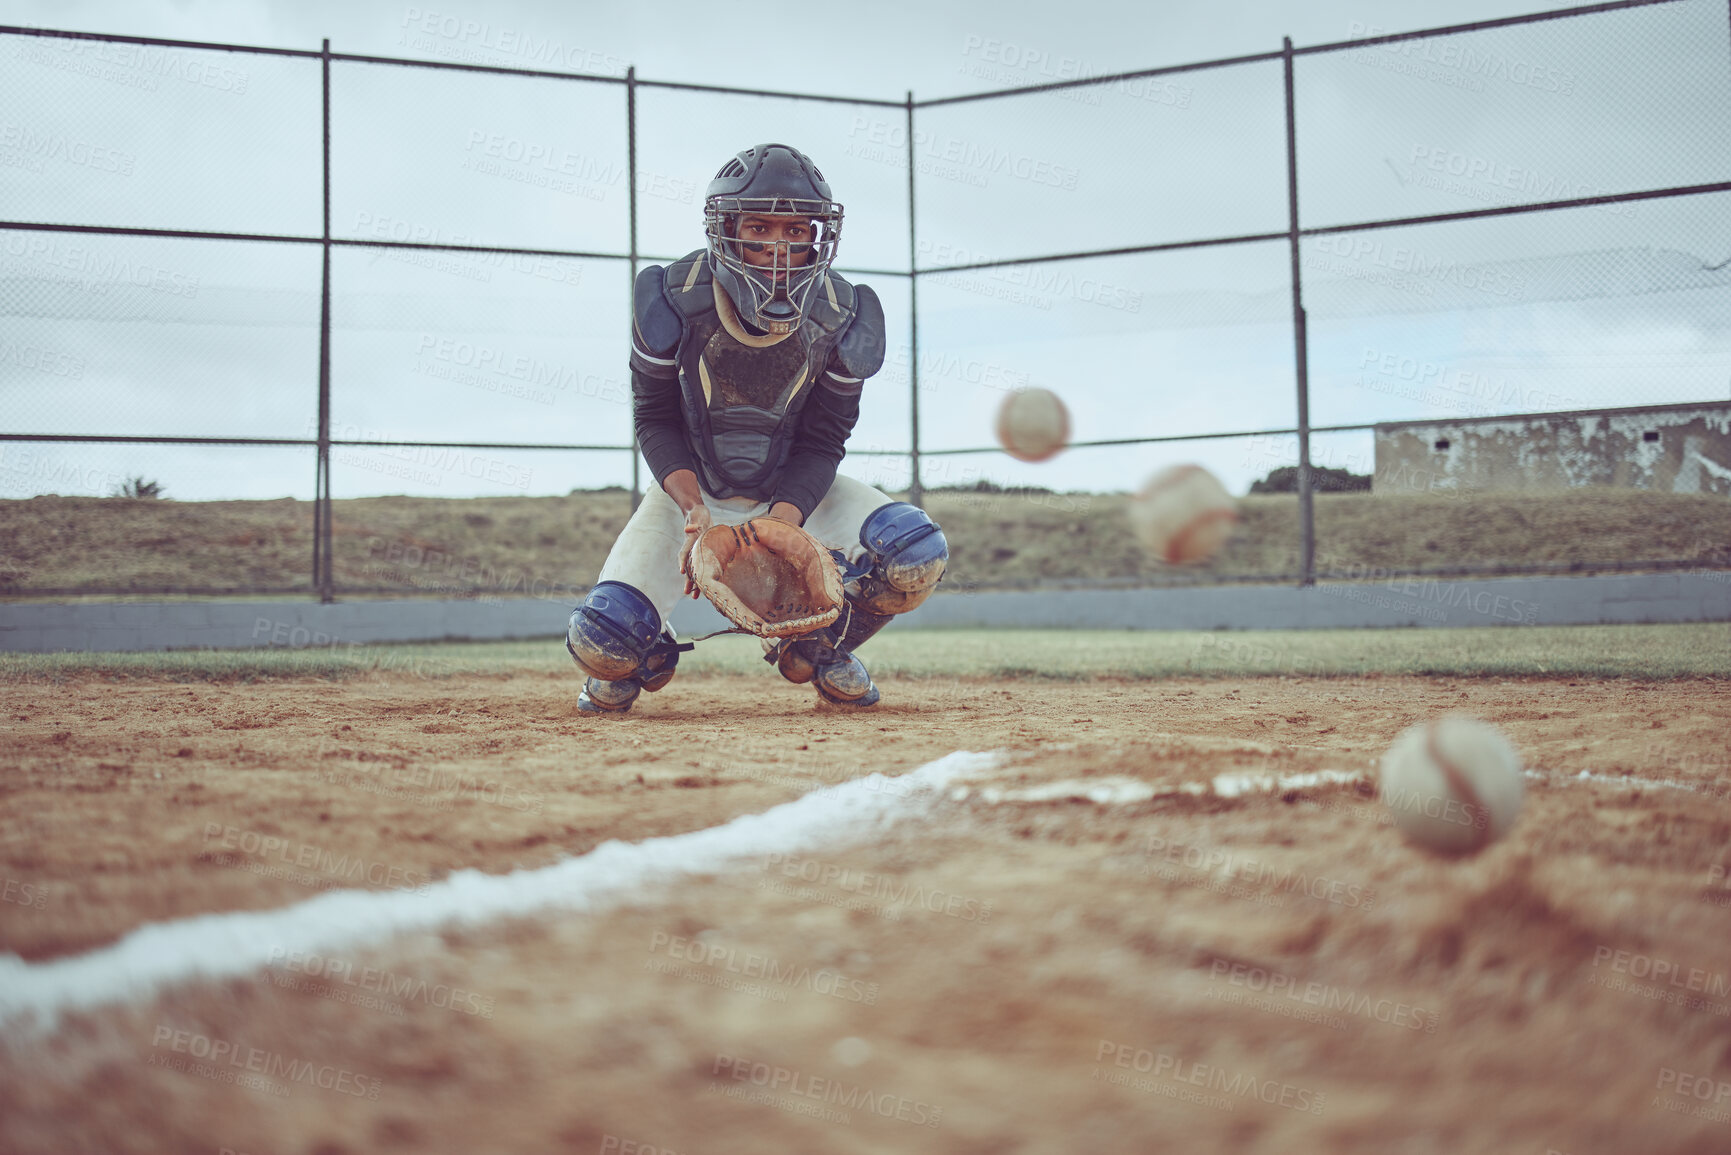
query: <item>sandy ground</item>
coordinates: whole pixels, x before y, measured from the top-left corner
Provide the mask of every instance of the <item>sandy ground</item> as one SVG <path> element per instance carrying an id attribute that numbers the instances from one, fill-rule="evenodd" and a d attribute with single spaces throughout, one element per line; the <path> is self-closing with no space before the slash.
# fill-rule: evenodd
<path id="1" fill-rule="evenodd" d="M 871 770 L 904 772 L 958 748 L 1011 752 L 986 785 L 1007 787 L 1118 775 L 1164 784 L 1233 772 L 1364 771 L 1405 724 L 1451 709 L 1499 724 L 1539 772 L 1513 835 L 1472 861 L 1442 861 L 1406 846 L 1386 823 L 1368 781 L 1237 798 L 1165 797 L 1129 804 L 988 802 L 981 788 L 923 807 L 890 837 L 794 862 L 756 861 L 599 915 L 517 919 L 480 930 L 405 936 L 341 959 L 465 993 L 384 1000 L 294 966 L 74 1016 L 48 1038 L 11 1034 L 0 1054 L 0 1152 L 241 1152 L 998 1152 L 1191 1150 L 1265 1152 L 1722 1152 L 1731 1149 L 1730 683 L 1711 680 L 1270 679 L 1143 682 L 897 681 L 871 713 L 821 709 L 764 670 L 764 677 L 683 677 L 624 720 L 579 716 L 571 676 L 190 685 L 85 683 L 0 686 L 8 737 L 0 762 L 0 948 L 42 960 L 94 948 L 149 920 L 292 904 L 328 885 L 414 886 L 462 867 L 540 866 L 599 844 L 705 828 Z M 233 1083 L 237 1070 L 199 1064 L 185 1041 L 204 1037 L 344 1072 L 340 1085 Z M 345 855 L 349 870 L 295 866 Z"/>

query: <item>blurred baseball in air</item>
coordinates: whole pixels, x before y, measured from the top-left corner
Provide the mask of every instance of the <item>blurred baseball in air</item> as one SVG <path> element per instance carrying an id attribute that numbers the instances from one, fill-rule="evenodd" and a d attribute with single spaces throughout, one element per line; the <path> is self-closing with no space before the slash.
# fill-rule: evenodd
<path id="1" fill-rule="evenodd" d="M 996 427 L 997 440 L 1011 456 L 1026 462 L 1040 462 L 1055 456 L 1067 445 L 1070 431 L 1068 412 L 1060 398 L 1050 390 L 1038 387 L 1016 389 L 1006 396 L 998 409 Z"/>
<path id="2" fill-rule="evenodd" d="M 1127 509 L 1132 533 L 1152 557 L 1169 565 L 1190 564 L 1206 561 L 1216 555 L 1229 539 L 1239 519 L 1235 501 L 1215 476 L 1197 464 L 1174 465 L 1155 474 L 1129 501 Z"/>
<path id="3" fill-rule="evenodd" d="M 1524 796 L 1524 775 L 1521 756 L 1498 728 L 1471 717 L 1451 715 L 1415 724 L 1401 733 L 1383 756 L 1379 774 L 1381 799 L 1404 836 L 1413 843 L 1442 855 L 1475 854 L 1507 833 L 1519 814 Z"/>

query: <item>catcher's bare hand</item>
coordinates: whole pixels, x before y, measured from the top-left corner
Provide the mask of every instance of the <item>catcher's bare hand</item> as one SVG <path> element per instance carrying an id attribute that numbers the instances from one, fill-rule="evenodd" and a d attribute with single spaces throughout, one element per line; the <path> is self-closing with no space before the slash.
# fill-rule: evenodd
<path id="1" fill-rule="evenodd" d="M 776 502 L 766 515 L 798 526 L 803 526 L 803 516 L 800 512 L 798 507 L 789 502 Z"/>
<path id="2" fill-rule="evenodd" d="M 700 503 L 687 512 L 684 528 L 686 539 L 680 557 L 680 572 L 686 576 L 685 595 L 695 600 L 700 597 L 700 591 L 691 577 L 690 560 L 692 549 L 697 541 L 712 526 L 712 517 L 706 505 Z"/>

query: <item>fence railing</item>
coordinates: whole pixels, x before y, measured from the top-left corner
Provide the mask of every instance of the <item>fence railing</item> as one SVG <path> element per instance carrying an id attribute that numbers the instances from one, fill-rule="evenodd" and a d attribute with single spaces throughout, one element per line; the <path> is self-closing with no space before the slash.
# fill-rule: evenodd
<path id="1" fill-rule="evenodd" d="M 1621 0 L 1552 12 L 1403 33 L 1364 29 L 1345 41 L 1295 47 L 1288 38 L 1279 51 L 1137 71 L 1070 77 L 930 100 L 889 100 L 677 83 L 639 78 L 631 68 L 621 77 L 483 63 L 334 53 L 327 39 L 318 51 L 121 36 L 13 26 L 0 27 L 0 41 L 12 37 L 19 63 L 44 64 L 31 53 L 59 53 L 46 62 L 66 78 L 133 84 L 175 76 L 185 82 L 198 65 L 197 84 L 218 88 L 236 72 L 245 85 L 245 69 L 217 69 L 212 54 L 273 59 L 317 67 L 320 95 L 318 230 L 200 229 L 149 223 L 147 214 L 131 221 L 0 219 L 0 233 L 70 237 L 105 235 L 161 240 L 293 247 L 318 252 L 317 414 L 303 437 L 214 434 L 123 434 L 60 428 L 19 428 L 8 415 L 0 441 L 28 443 L 116 443 L 298 449 L 311 451 L 314 461 L 313 538 L 310 591 L 329 601 L 339 590 L 333 572 L 333 451 L 354 449 L 629 455 L 633 505 L 642 488 L 635 439 L 602 437 L 594 440 L 347 436 L 353 423 L 337 422 L 333 401 L 333 303 L 342 295 L 333 273 L 333 257 L 345 252 L 373 254 L 375 263 L 386 254 L 526 259 L 546 262 L 553 271 L 587 268 L 593 262 L 618 264 L 617 292 L 601 292 L 599 299 L 612 301 L 621 327 L 628 322 L 629 281 L 647 259 L 665 260 L 675 254 L 646 255 L 669 233 L 660 227 L 649 246 L 643 243 L 639 198 L 654 194 L 658 183 L 680 179 L 644 164 L 639 104 L 649 92 L 666 101 L 763 101 L 844 109 L 850 113 L 848 154 L 887 191 L 905 168 L 906 267 L 885 259 L 842 268 L 844 273 L 902 279 L 907 296 L 907 447 L 866 444 L 849 449 L 853 455 L 905 460 L 911 500 L 921 502 L 928 464 L 935 459 L 999 452 L 996 446 L 972 445 L 947 434 L 939 445 L 922 435 L 922 350 L 966 341 L 945 330 L 932 337 L 933 322 L 944 315 L 921 309 L 921 289 L 953 298 L 956 293 L 1011 299 L 1005 290 L 1039 283 L 1040 267 L 1059 267 L 1051 298 L 1061 303 L 1118 306 L 1133 299 L 1129 290 L 1075 280 L 1066 270 L 1101 267 L 1093 262 L 1139 258 L 1162 261 L 1186 258 L 1188 254 L 1239 252 L 1269 268 L 1285 265 L 1284 326 L 1291 344 L 1291 423 L 1254 420 L 1237 429 L 1191 429 L 1179 432 L 1078 440 L 1072 451 L 1280 436 L 1295 437 L 1301 548 L 1296 570 L 1283 576 L 1307 584 L 1317 577 L 1312 445 L 1316 436 L 1370 432 L 1384 420 L 1313 422 L 1313 308 L 1307 289 L 1305 242 L 1336 238 L 1412 237 L 1419 230 L 1483 224 L 1496 219 L 1572 219 L 1566 215 L 1644 204 L 1689 207 L 1728 216 L 1731 167 L 1719 152 L 1693 162 L 1671 161 L 1690 142 L 1682 138 L 1652 152 L 1644 164 L 1610 178 L 1614 188 L 1542 172 L 1543 161 L 1513 167 L 1504 159 L 1421 140 L 1408 145 L 1407 174 L 1386 154 L 1404 201 L 1375 201 L 1329 189 L 1306 164 L 1338 163 L 1348 147 L 1319 133 L 1301 137 L 1301 127 L 1330 125 L 1328 103 L 1356 83 L 1382 84 L 1395 74 L 1410 82 L 1399 92 L 1412 106 L 1407 118 L 1419 123 L 1462 93 L 1495 82 L 1510 90 L 1493 98 L 1524 109 L 1539 94 L 1558 96 L 1576 78 L 1566 63 L 1577 57 L 1622 53 L 1620 68 L 1629 68 L 1628 22 L 1638 9 L 1667 9 L 1697 21 L 1703 13 L 1716 14 L 1720 43 L 1705 54 L 1713 75 L 1690 74 L 1695 97 L 1706 105 L 1703 123 L 1722 126 L 1731 109 L 1731 68 L 1727 68 L 1725 35 L 1731 6 L 1716 0 Z M 515 83 L 572 86 L 572 90 L 614 92 L 623 97 L 617 132 L 624 147 L 622 220 L 612 215 L 610 184 L 598 183 L 609 212 L 595 214 L 599 223 L 574 231 L 551 225 L 544 232 L 613 239 L 613 246 L 498 244 L 417 227 L 404 236 L 356 235 L 358 227 L 335 227 L 332 198 L 345 192 L 332 184 L 332 72 L 389 91 L 400 86 L 405 102 L 416 98 L 413 80 L 383 80 L 378 68 L 406 78 L 431 73 L 455 76 L 512 78 Z M 1343 318 L 1399 315 L 1412 304 L 1401 299 L 1348 300 L 1348 291 L 1381 292 L 1399 278 L 1429 277 L 1415 282 L 1420 289 L 1459 291 L 1467 275 L 1481 283 L 1498 267 L 1489 259 L 1470 264 L 1434 260 L 1427 266 L 1422 243 L 1408 243 L 1405 258 L 1381 259 L 1382 239 L 1312 248 L 1311 256 L 1326 256 L 1327 317 L 1331 326 Z M 601 164 L 598 157 L 568 153 L 553 167 L 550 146 L 479 128 L 469 130 L 466 165 L 508 181 L 564 182 L 568 171 Z M 1152 149 L 1169 132 L 1222 165 L 1213 174 L 1185 175 L 1186 188 L 1169 188 L 1147 181 L 1175 158 L 1164 154 L 1151 163 L 1137 157 L 1080 151 L 1110 140 L 1120 127 L 1114 116 L 1147 133 L 1152 144 L 1123 145 Z M 1051 214 L 1072 216 L 1068 226 L 1083 241 L 1115 236 L 1135 243 L 1085 244 L 1055 252 L 993 256 L 970 233 L 969 215 L 987 218 L 980 228 L 1001 227 L 1009 220 L 1024 222 L 1031 237 L 1071 235 L 1051 228 Z M 1573 29 L 1564 62 L 1534 58 L 1537 42 L 1522 41 L 1507 52 L 1475 45 L 1474 37 L 1495 31 L 1518 31 L 1541 25 Z M 1223 189 L 1224 215 L 1258 227 L 1206 236 L 1160 236 L 1166 220 L 1208 219 L 1197 204 L 1209 200 L 1210 179 Z M 1056 192 L 1077 193 L 1083 168 L 1071 159 L 1093 155 L 1107 180 L 1125 181 L 1114 197 L 1058 199 Z M 1245 140 L 1243 162 L 1256 179 L 1232 181 L 1210 132 Z M 1177 108 L 1198 109 L 1205 102 L 1191 99 L 1208 85 L 1208 122 L 1174 128 L 1153 118 Z M 1243 306 L 1254 321 L 1271 322 L 1283 310 L 1273 304 L 1273 274 L 1261 301 Z M 1019 81 L 1029 77 L 1001 51 L 989 63 L 994 77 Z M 1621 281 L 1611 279 L 1609 294 L 1651 292 L 1639 269 Z M 1048 302 L 1049 338 L 1055 348 L 1075 337 Z M 1204 303 L 1188 323 L 1200 328 L 1232 322 L 1230 307 L 1211 315 Z M 1123 208 L 1140 204 L 1133 190 L 1139 180 L 1149 189 L 1147 219 Z M 873 236 L 866 255 L 886 259 L 894 254 L 893 242 Z M 513 204 L 502 183 L 495 191 L 498 218 L 509 217 Z M 1497 201 L 1471 207 L 1435 208 L 1450 197 Z M 69 157 L 76 148 L 93 156 L 97 145 L 62 140 L 59 146 Z M 1078 121 L 1077 110 L 1108 105 L 1110 114 Z M 1266 115 L 1267 98 L 1278 94 L 1282 115 L 1277 123 Z M 1045 141 L 1040 149 L 1017 148 L 1013 134 Z M 540 148 L 541 172 L 531 172 L 521 159 Z M 1133 326 L 1113 336 L 1127 347 L 1142 334 Z M 92 215 L 128 211 L 110 201 L 92 206 Z M 106 588 L 96 584 L 83 592 L 141 592 L 137 586 Z M 1323 205 L 1312 214 L 1306 194 L 1321 189 Z M 5 312 L 30 312 L 28 302 L 4 301 Z M 197 55 L 190 63 L 168 64 L 176 50 Z M 1306 99 L 1318 106 L 1313 123 L 1302 118 Z M 991 53 L 985 41 L 966 51 L 983 59 Z M 29 146 L 30 129 L 12 127 L 13 136 Z M 13 83 L 27 86 L 39 76 L 24 77 L 14 68 Z M 1390 137 L 1404 141 L 1419 131 L 1403 127 Z M 1301 73 L 1307 62 L 1325 62 L 1313 76 Z M 1308 162 L 1304 142 L 1323 136 L 1310 145 L 1320 160 Z M 32 159 L 29 147 L 13 149 L 25 164 Z M 1395 210 L 1418 206 L 1426 211 L 1371 211 L 1386 204 Z M 1368 132 L 1388 131 L 1390 122 L 1375 121 Z M 539 235 L 531 223 L 519 231 L 520 238 Z M 1007 173 L 1012 180 L 994 187 L 989 180 Z M 175 216 L 179 209 L 158 209 L 158 218 Z M 1341 344 L 1340 332 L 1325 337 L 1332 347 Z M 1098 315 L 1088 317 L 1088 326 L 1102 330 Z M 1655 569 L 1671 564 L 1674 559 L 1654 558 Z M 167 585 L 160 592 L 199 592 Z M 1592 20 L 1624 22 L 1595 28 Z M 602 135 L 599 119 L 585 127 Z M 1645 184 L 1654 171 L 1665 180 Z M 572 183 L 573 196 L 590 194 Z M 991 284 L 967 279 L 982 273 Z M 1670 45 L 1654 47 L 1655 54 L 1673 50 Z M 1560 411 L 1588 407 L 1562 403 Z M 388 179 L 369 172 L 366 181 Z M 1139 309 L 1144 294 L 1132 294 Z M 44 592 L 19 587 L 14 593 Z M 1117 219 L 1101 225 L 1100 215 Z"/>

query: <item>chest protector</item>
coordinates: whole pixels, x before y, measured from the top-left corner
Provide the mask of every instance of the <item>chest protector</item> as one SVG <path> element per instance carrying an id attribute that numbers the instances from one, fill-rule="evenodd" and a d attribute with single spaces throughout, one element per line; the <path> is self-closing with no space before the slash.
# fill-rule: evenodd
<path id="1" fill-rule="evenodd" d="M 795 331 L 780 337 L 752 335 L 733 313 L 731 301 L 714 284 L 704 251 L 699 250 L 665 268 L 662 292 L 681 320 L 682 332 L 675 356 L 688 439 L 699 465 L 702 488 L 713 496 L 769 500 L 797 433 L 799 414 L 819 384 L 833 350 L 853 321 L 857 308 L 855 286 L 827 271 L 812 292 L 803 322 Z"/>

